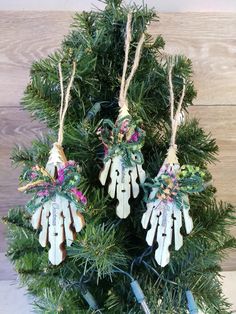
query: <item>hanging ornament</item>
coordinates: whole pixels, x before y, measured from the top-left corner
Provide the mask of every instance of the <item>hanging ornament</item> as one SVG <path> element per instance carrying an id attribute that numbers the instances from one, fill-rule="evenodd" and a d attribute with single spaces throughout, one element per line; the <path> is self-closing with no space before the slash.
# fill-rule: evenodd
<path id="1" fill-rule="evenodd" d="M 151 184 L 146 184 L 147 188 L 152 189 L 147 199 L 147 209 L 142 218 L 142 225 L 145 230 L 149 227 L 146 237 L 146 241 L 150 247 L 157 241 L 158 246 L 155 252 L 155 258 L 158 264 L 163 267 L 169 263 L 170 257 L 169 247 L 174 239 L 174 250 L 179 250 L 183 244 L 183 237 L 181 233 L 181 228 L 184 227 L 187 234 L 191 232 L 193 228 L 193 222 L 189 213 L 190 207 L 188 194 L 199 192 L 204 189 L 204 180 L 203 182 L 204 173 L 197 167 L 187 165 L 180 167 L 177 157 L 177 146 L 175 142 L 178 125 L 180 124 L 179 119 L 181 109 L 185 94 L 185 79 L 183 79 L 183 90 L 174 116 L 174 95 L 172 81 L 172 70 L 173 66 L 171 62 L 169 66 L 169 73 L 168 73 L 170 92 L 171 123 L 172 129 L 172 133 L 170 145 L 167 156 L 158 174 Z"/>
<path id="2" fill-rule="evenodd" d="M 73 161 L 67 161 L 62 147 L 63 137 L 63 131 L 65 115 L 69 104 L 70 92 L 74 78 L 76 65 L 73 62 L 73 71 L 64 97 L 63 80 L 61 66 L 59 63 L 59 69 L 61 92 L 61 103 L 59 123 L 58 141 L 53 144 L 46 167 L 35 166 L 24 174 L 24 182 L 28 184 L 19 188 L 19 191 L 34 194 L 33 198 L 27 205 L 28 211 L 33 212 L 32 219 L 32 225 L 34 229 L 40 229 L 39 240 L 41 246 L 45 247 L 50 242 L 50 248 L 48 254 L 50 262 L 54 265 L 60 264 L 66 258 L 65 241 L 67 246 L 70 246 L 75 238 L 76 232 L 80 232 L 85 223 L 82 213 L 87 200 L 82 192 L 77 189 L 80 179 L 79 166 Z"/>
<path id="3" fill-rule="evenodd" d="M 111 180 L 109 185 L 108 192 L 112 198 L 117 198 L 118 202 L 116 209 L 117 217 L 126 218 L 130 213 L 130 208 L 129 201 L 131 194 L 135 198 L 139 195 L 139 184 L 136 182 L 144 183 L 145 179 L 145 173 L 142 168 L 143 158 L 141 151 L 141 149 L 144 143 L 145 132 L 140 128 L 137 125 L 129 113 L 128 109 L 127 92 L 131 81 L 137 69 L 140 58 L 141 50 L 144 40 L 144 35 L 143 33 L 136 48 L 135 59 L 130 73 L 126 80 L 126 76 L 128 61 L 128 57 L 131 38 L 131 23 L 132 17 L 129 13 L 126 28 L 125 55 L 119 98 L 119 106 L 120 108 L 118 117 L 114 125 L 110 120 L 104 120 L 103 127 L 98 130 L 98 133 L 104 145 L 105 152 L 104 167 L 100 174 L 100 181 L 103 186 L 106 182 L 109 174 Z"/>

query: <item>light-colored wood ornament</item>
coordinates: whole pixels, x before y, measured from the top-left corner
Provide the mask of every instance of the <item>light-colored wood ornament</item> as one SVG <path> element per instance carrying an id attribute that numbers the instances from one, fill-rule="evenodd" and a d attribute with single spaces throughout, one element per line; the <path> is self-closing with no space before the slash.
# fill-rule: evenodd
<path id="1" fill-rule="evenodd" d="M 48 255 L 49 257 L 49 261 L 54 265 L 58 265 L 66 258 L 66 252 L 65 245 L 70 246 L 75 238 L 76 232 L 80 232 L 85 224 L 83 216 L 78 211 L 74 203 L 71 202 L 63 196 L 56 194 L 52 199 L 46 202 L 36 210 L 32 217 L 32 226 L 36 229 L 41 229 L 39 236 L 39 242 L 44 248 L 49 242 L 50 246 Z M 54 177 L 59 169 L 64 166 L 66 159 L 62 147 L 56 143 L 55 143 L 50 153 L 50 156 L 46 168 L 50 175 Z"/>
<path id="2" fill-rule="evenodd" d="M 31 222 L 34 229 L 40 229 L 39 238 L 39 242 L 42 247 L 46 247 L 49 242 L 50 246 L 48 254 L 49 260 L 53 265 L 58 265 L 66 258 L 66 252 L 65 245 L 70 246 L 75 238 L 76 232 L 80 232 L 85 224 L 84 218 L 79 212 L 75 203 L 70 201 L 63 195 L 57 193 L 45 202 L 42 197 L 37 197 L 35 206 L 37 209 L 32 216 Z M 70 96 L 70 92 L 75 75 L 76 67 L 76 63 L 73 61 L 72 73 L 64 95 L 63 77 L 61 63 L 58 66 L 60 82 L 61 96 L 61 104 L 59 114 L 59 121 L 58 140 L 54 143 L 49 155 L 49 158 L 45 169 L 42 167 L 36 166 L 37 170 L 41 171 L 43 175 L 50 177 L 53 183 L 55 183 L 60 169 L 64 168 L 67 161 L 62 146 L 64 130 L 63 131 L 64 125 L 65 117 L 69 104 Z M 39 181 L 29 183 L 25 186 L 18 189 L 23 192 L 40 184 L 44 184 L 44 180 L 37 180 Z"/>
<path id="3" fill-rule="evenodd" d="M 132 194 L 133 198 L 135 198 L 139 195 L 139 185 L 137 182 L 138 179 L 140 183 L 144 183 L 145 179 L 145 173 L 140 164 L 134 164 L 133 167 L 126 167 L 123 160 L 122 156 L 118 155 L 108 160 L 105 164 L 103 169 L 100 174 L 100 180 L 103 185 L 105 185 L 109 172 L 111 181 L 108 188 L 108 192 L 112 198 L 116 197 L 119 203 L 116 208 L 116 212 L 118 217 L 122 219 L 127 218 L 130 213 L 130 209 L 129 200 Z M 135 155 L 132 156 L 135 158 Z"/>
<path id="4" fill-rule="evenodd" d="M 147 204 L 147 209 L 142 218 L 142 225 L 144 229 L 147 229 L 150 222 L 150 228 L 147 233 L 146 240 L 149 246 L 152 246 L 157 241 L 158 247 L 155 252 L 155 258 L 158 264 L 163 267 L 169 263 L 170 257 L 170 253 L 169 249 L 173 239 L 175 250 L 179 250 L 183 244 L 183 237 L 181 233 L 181 228 L 185 226 L 186 233 L 188 234 L 192 231 L 193 227 L 192 219 L 189 214 L 190 206 L 185 204 L 189 204 L 188 195 L 185 195 L 185 198 L 180 207 L 177 207 L 176 201 L 164 201 L 156 197 L 158 190 L 157 188 L 153 188 L 149 196 L 150 201 Z M 157 179 L 165 170 L 177 173 L 180 167 L 175 152 L 176 148 L 170 147 L 167 157 L 156 178 Z"/>
<path id="5" fill-rule="evenodd" d="M 146 212 L 143 214 L 141 222 L 144 229 L 147 229 L 150 223 L 150 228 L 147 233 L 146 238 L 147 244 L 151 246 L 157 241 L 158 246 L 155 252 L 155 258 L 158 264 L 163 267 L 169 263 L 170 257 L 170 253 L 169 248 L 172 243 L 172 237 L 174 237 L 174 246 L 175 250 L 179 250 L 183 244 L 183 237 L 181 233 L 181 228 L 185 226 L 186 234 L 190 233 L 193 228 L 193 221 L 189 214 L 190 207 L 189 203 L 188 194 L 184 195 L 181 201 L 182 203 L 177 205 L 177 204 L 173 197 L 171 200 L 159 198 L 158 195 L 158 188 L 153 187 L 151 193 L 150 193 Z M 167 61 L 169 66 L 168 75 L 170 98 L 171 137 L 169 150 L 168 151 L 167 156 L 160 170 L 155 179 L 156 181 L 165 171 L 177 174 L 180 168 L 176 152 L 177 151 L 177 147 L 175 143 L 178 126 L 184 122 L 184 114 L 181 110 L 186 90 L 186 85 L 185 78 L 183 78 L 183 87 L 181 95 L 179 99 L 176 111 L 175 110 L 174 92 L 172 80 L 173 61 L 172 57 Z M 182 225 L 184 221 L 184 226 Z"/>
<path id="6" fill-rule="evenodd" d="M 123 157 L 118 151 L 116 154 L 104 163 L 104 167 L 100 173 L 100 177 L 99 178 L 102 185 L 106 183 L 109 173 L 111 181 L 108 188 L 108 192 L 112 198 L 117 198 L 118 204 L 116 208 L 116 212 L 119 218 L 123 219 L 127 218 L 130 213 L 130 209 L 129 200 L 132 194 L 134 199 L 138 196 L 140 189 L 137 180 L 142 184 L 145 180 L 145 173 L 141 165 L 136 163 L 135 161 L 131 161 L 132 166 L 126 166 Z M 134 61 L 130 73 L 126 79 L 129 50 L 131 39 L 131 26 L 132 16 L 130 12 L 128 15 L 126 28 L 125 51 L 125 57 L 121 82 L 119 101 L 119 106 L 120 108 L 117 123 L 127 120 L 131 119 L 128 108 L 127 93 L 130 83 L 137 69 L 139 63 L 141 52 L 141 50 L 145 37 L 142 33 L 136 49 Z M 133 153 L 131 159 L 135 160 L 137 157 Z"/>
<path id="7" fill-rule="evenodd" d="M 46 166 L 46 170 L 54 177 L 56 168 L 59 169 L 64 166 L 64 165 L 67 161 L 66 157 L 63 150 L 62 146 L 57 143 L 54 143 L 52 148 L 50 152 L 49 159 Z"/>

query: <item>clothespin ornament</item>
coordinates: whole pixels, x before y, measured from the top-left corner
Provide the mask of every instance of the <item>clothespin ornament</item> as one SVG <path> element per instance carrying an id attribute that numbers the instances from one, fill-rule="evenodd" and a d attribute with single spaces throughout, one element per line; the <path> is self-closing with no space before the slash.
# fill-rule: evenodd
<path id="1" fill-rule="evenodd" d="M 67 161 L 62 146 L 65 115 L 69 105 L 70 93 L 75 74 L 76 65 L 74 61 L 71 77 L 66 90 L 65 97 L 64 92 L 61 64 L 59 64 L 59 70 L 61 93 L 61 104 L 59 118 L 58 142 L 54 143 L 49 155 L 49 158 L 45 168 L 37 166 L 33 167 L 29 172 L 25 174 L 25 180 L 30 182 L 24 186 L 19 188 L 20 191 L 28 193 L 34 193 L 34 197 L 27 205 L 28 209 L 33 212 L 32 219 L 32 225 L 34 229 L 40 229 L 39 240 L 41 246 L 46 247 L 49 242 L 50 246 L 48 253 L 49 261 L 54 265 L 59 265 L 65 259 L 66 255 L 65 245 L 70 246 L 75 238 L 77 232 L 81 231 L 85 223 L 82 213 L 86 202 L 86 198 L 81 191 L 77 190 L 80 179 L 79 169 L 74 161 Z"/>
<path id="2" fill-rule="evenodd" d="M 118 203 L 116 210 L 117 216 L 123 219 L 127 217 L 130 213 L 130 209 L 129 200 L 132 195 L 135 199 L 138 195 L 140 189 L 137 180 L 142 184 L 145 180 L 145 173 L 142 168 L 143 158 L 141 151 L 144 141 L 145 133 L 141 128 L 136 125 L 129 112 L 127 96 L 127 92 L 131 81 L 137 69 L 140 58 L 141 50 L 144 40 L 144 34 L 142 34 L 137 46 L 133 65 L 130 73 L 126 79 L 126 75 L 128 63 L 128 59 L 131 37 L 131 26 L 132 16 L 129 12 L 126 28 L 125 53 L 125 59 L 123 69 L 119 99 L 119 114 L 115 124 L 114 124 L 109 120 L 104 120 L 103 126 L 98 133 L 104 145 L 105 150 L 104 167 L 100 174 L 100 181 L 103 186 L 106 182 L 109 174 L 111 181 L 108 188 L 109 195 L 113 198 L 117 197 Z M 106 128 L 110 126 L 110 130 Z"/>
<path id="3" fill-rule="evenodd" d="M 141 222 L 144 229 L 148 229 L 146 236 L 146 241 L 150 247 L 157 242 L 157 248 L 155 252 L 155 258 L 158 264 L 163 267 L 169 263 L 170 259 L 170 246 L 174 241 L 174 249 L 179 250 L 183 244 L 183 236 L 180 229 L 183 227 L 188 235 L 193 229 L 193 222 L 189 213 L 190 207 L 188 194 L 202 191 L 204 188 L 204 184 L 203 180 L 204 174 L 199 168 L 188 165 L 180 166 L 177 156 L 176 134 L 179 124 L 179 117 L 186 90 L 186 82 L 184 78 L 182 92 L 175 113 L 174 112 L 174 96 L 172 80 L 172 73 L 173 65 L 171 61 L 169 64 L 168 76 L 170 93 L 170 104 L 171 126 L 172 131 L 170 144 L 166 158 L 159 172 L 151 184 L 145 184 L 151 191 L 146 201 L 147 210 L 143 215 Z"/>

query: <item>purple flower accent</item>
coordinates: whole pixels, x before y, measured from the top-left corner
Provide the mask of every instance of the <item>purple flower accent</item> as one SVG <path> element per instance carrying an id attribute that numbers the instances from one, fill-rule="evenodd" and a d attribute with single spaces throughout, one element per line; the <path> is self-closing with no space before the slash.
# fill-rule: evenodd
<path id="1" fill-rule="evenodd" d="M 71 191 L 83 204 L 86 204 L 87 203 L 87 199 L 83 193 L 75 188 L 72 188 Z"/>
<path id="2" fill-rule="evenodd" d="M 138 142 L 139 138 L 139 132 L 137 131 L 135 131 L 132 135 L 129 141 L 130 142 Z"/>
<path id="3" fill-rule="evenodd" d="M 83 195 L 80 200 L 81 200 L 81 202 L 85 205 L 87 202 L 87 198 Z"/>
<path id="4" fill-rule="evenodd" d="M 171 202 L 172 203 L 173 202 L 173 198 L 171 196 L 167 196 L 167 201 Z"/>
<path id="5" fill-rule="evenodd" d="M 107 156 L 108 154 L 108 149 L 107 145 L 104 145 L 104 155 Z"/>
<path id="6" fill-rule="evenodd" d="M 33 180 L 37 178 L 38 174 L 34 172 L 32 172 L 30 176 L 31 179 Z"/>
<path id="7" fill-rule="evenodd" d="M 47 190 L 43 190 L 45 191 L 41 191 L 37 192 L 37 196 L 42 196 L 40 197 L 49 196 L 49 191 Z"/>
<path id="8" fill-rule="evenodd" d="M 65 167 L 65 168 L 69 166 L 75 166 L 76 164 L 76 162 L 72 160 L 70 160 L 66 162 Z"/>
<path id="9" fill-rule="evenodd" d="M 64 175 L 64 168 L 62 168 L 58 170 L 58 176 L 57 180 L 61 185 L 63 183 L 65 178 Z"/>

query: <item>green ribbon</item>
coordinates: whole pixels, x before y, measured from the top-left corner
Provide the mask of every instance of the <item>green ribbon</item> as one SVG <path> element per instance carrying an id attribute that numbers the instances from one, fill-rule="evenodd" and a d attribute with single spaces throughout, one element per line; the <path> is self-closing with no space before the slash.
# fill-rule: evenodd
<path id="1" fill-rule="evenodd" d="M 127 167 L 131 167 L 135 164 L 143 164 L 144 160 L 142 155 L 141 150 L 144 144 L 145 132 L 134 123 L 130 116 L 126 116 L 121 119 L 115 124 L 110 120 L 106 118 L 103 122 L 104 127 L 101 133 L 101 138 L 103 142 L 108 148 L 108 152 L 104 159 L 105 162 L 115 156 L 122 156 L 124 165 Z M 127 128 L 133 130 L 134 134 L 136 131 L 138 134 L 138 140 L 134 142 L 127 141 L 125 138 L 128 132 L 123 132 L 121 129 L 123 122 L 128 120 Z M 111 130 L 110 132 L 109 127 Z"/>
<path id="2" fill-rule="evenodd" d="M 143 185 L 145 194 L 144 197 L 144 201 L 147 203 L 153 202 L 159 197 L 155 195 L 155 197 L 150 200 L 150 190 L 157 189 L 156 194 L 162 195 L 167 197 L 169 196 L 172 200 L 164 199 L 159 198 L 163 203 L 174 201 L 180 210 L 183 206 L 189 208 L 189 204 L 186 200 L 186 195 L 194 193 L 199 193 L 205 189 L 203 178 L 205 174 L 197 167 L 192 166 L 188 165 L 183 165 L 179 170 L 176 175 L 174 172 L 170 175 L 166 170 L 162 174 L 149 182 L 148 182 Z M 172 183 L 172 185 L 168 185 L 168 183 Z M 170 191 L 168 194 L 166 190 Z"/>

